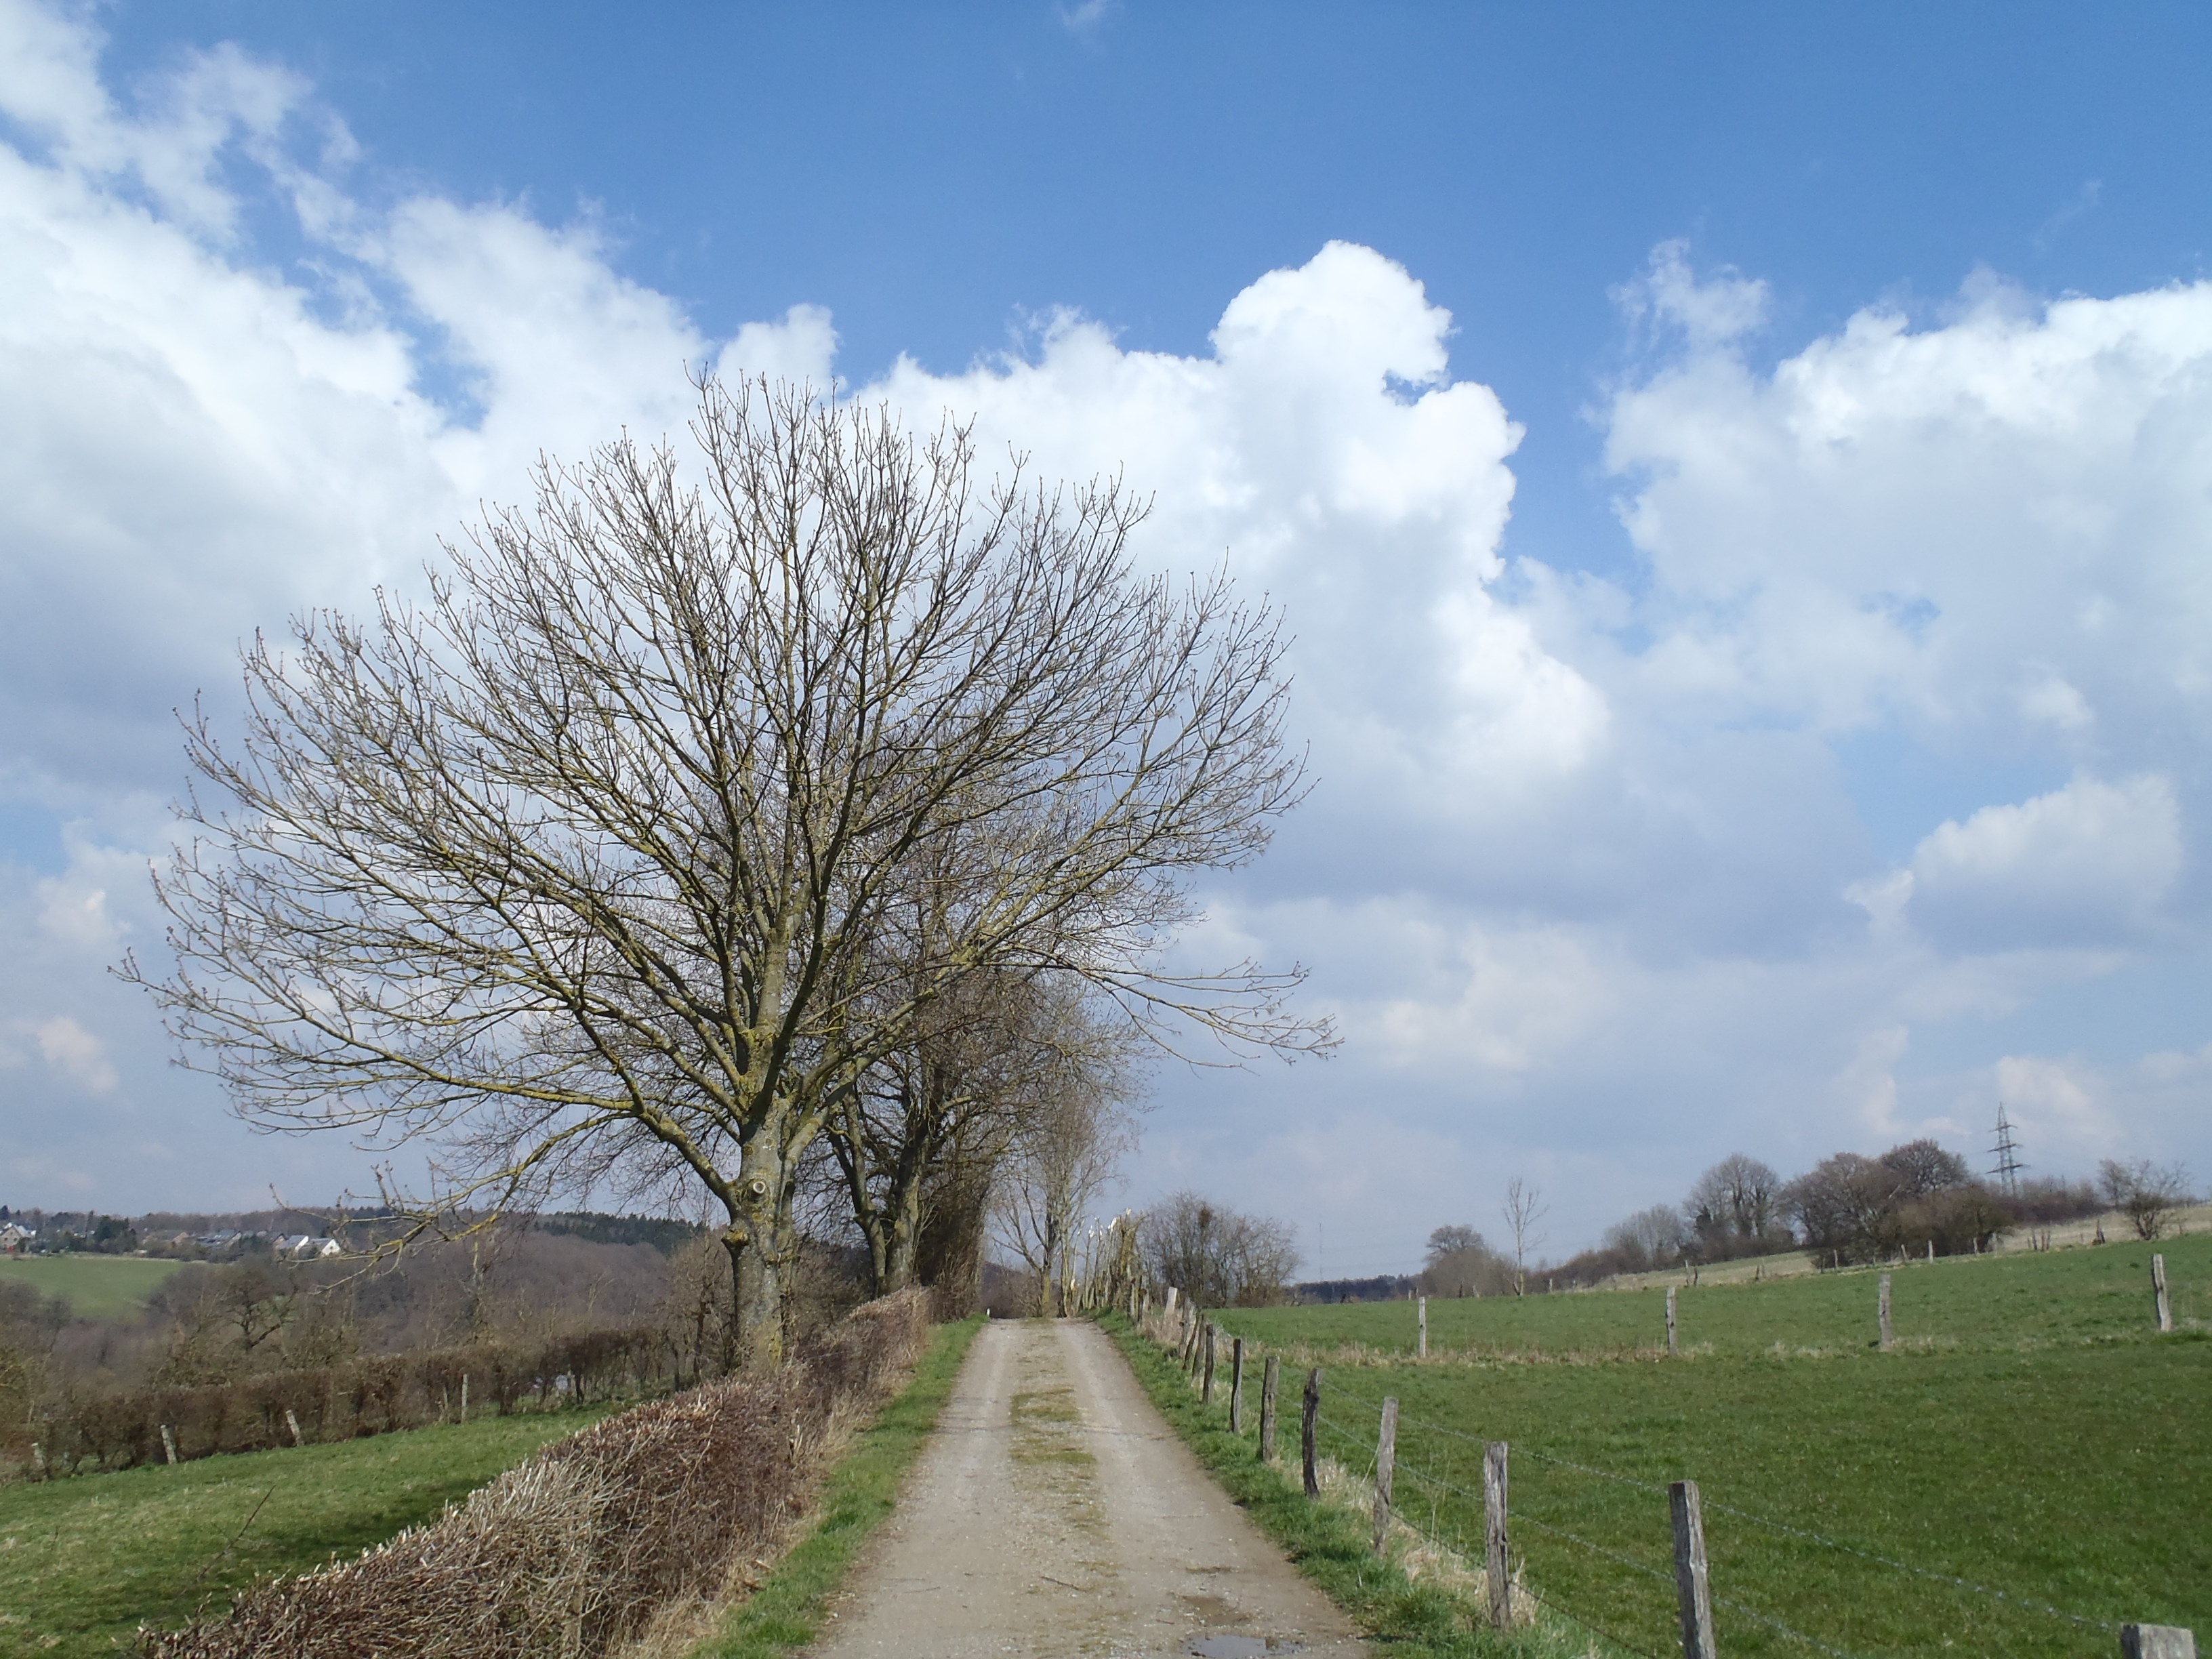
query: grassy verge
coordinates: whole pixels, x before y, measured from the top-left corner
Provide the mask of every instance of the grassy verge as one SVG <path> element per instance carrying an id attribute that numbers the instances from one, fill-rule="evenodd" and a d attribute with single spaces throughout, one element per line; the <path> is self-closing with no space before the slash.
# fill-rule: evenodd
<path id="1" fill-rule="evenodd" d="M 876 1526 L 893 1511 L 904 1475 L 933 1429 L 981 1322 L 973 1320 L 938 1327 L 912 1380 L 841 1460 L 824 1484 L 818 1522 L 751 1596 L 731 1612 L 720 1632 L 692 1650 L 692 1659 L 775 1659 L 813 1643 L 826 1600 L 838 1589 L 854 1558 Z"/>
<path id="2" fill-rule="evenodd" d="M 1476 1622 L 1476 1610 L 1467 1600 L 1439 1586 L 1410 1579 L 1396 1563 L 1375 1559 L 1367 1521 L 1337 1504 L 1308 1501 L 1297 1482 L 1295 1404 L 1285 1413 L 1289 1459 L 1276 1467 L 1259 1462 L 1254 1437 L 1229 1432 L 1224 1408 L 1203 1405 L 1181 1370 L 1122 1316 L 1109 1315 L 1100 1322 L 1119 1344 L 1154 1405 L 1226 1492 L 1285 1553 L 1298 1570 L 1347 1613 L 1370 1640 L 1399 1659 L 1566 1659 L 1617 1651 L 1590 1632 L 1548 1617 L 1531 1627 L 1501 1635 Z"/>
<path id="3" fill-rule="evenodd" d="M 228 1594 L 269 1575 L 296 1573 L 381 1541 L 404 1527 L 428 1519 L 547 1443 L 588 1425 L 599 1411 L 499 1417 L 331 1444 L 223 1457 L 0 1488 L 0 1656 L 87 1659 L 128 1644 L 139 1625 L 182 1626 L 204 1600 L 225 1607 Z"/>

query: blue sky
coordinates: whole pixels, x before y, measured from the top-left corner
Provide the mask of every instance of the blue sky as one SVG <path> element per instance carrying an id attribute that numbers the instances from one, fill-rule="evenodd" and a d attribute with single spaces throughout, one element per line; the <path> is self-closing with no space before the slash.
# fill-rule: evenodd
<path id="1" fill-rule="evenodd" d="M 140 874 L 180 777 L 167 710 L 228 684 L 230 643 L 303 604 L 358 604 L 372 580 L 402 583 L 483 497 L 517 495 L 530 454 L 680 417 L 683 360 L 829 373 L 927 416 L 953 405 L 1070 472 L 1125 464 L 1163 498 L 1150 558 L 1231 563 L 1288 606 L 1322 788 L 1261 868 L 1219 890 L 1206 937 L 1305 960 L 1349 1040 L 1330 1065 L 1234 1076 L 1164 1074 L 1130 1198 L 1201 1180 L 1234 1201 L 1328 1219 L 1333 1271 L 1402 1266 L 1439 1221 L 1495 1227 L 1498 1188 L 1524 1172 L 1552 1195 L 1552 1249 L 1570 1249 L 1739 1146 L 1784 1167 L 1926 1131 L 1972 1152 L 2002 1094 L 2044 1168 L 2136 1152 L 2211 1164 L 2203 789 L 2212 343 L 2202 9 L 1620 7 L 592 8 L 127 3 L 87 9 L 0 0 L 0 432 L 6 756 L 0 757 L 0 926 L 15 941 L 0 1051 L 0 1196 L 121 1208 L 326 1194 L 365 1172 L 342 1146 L 247 1138 L 100 968 L 159 935 Z"/>

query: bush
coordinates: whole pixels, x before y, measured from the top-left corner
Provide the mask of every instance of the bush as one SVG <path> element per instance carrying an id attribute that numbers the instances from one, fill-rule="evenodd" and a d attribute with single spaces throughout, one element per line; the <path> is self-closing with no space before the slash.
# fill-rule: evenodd
<path id="1" fill-rule="evenodd" d="M 2100 1166 L 2099 1184 L 2108 1202 L 2128 1216 L 2140 1240 L 2153 1241 L 2162 1236 L 2174 1212 L 2194 1200 L 2186 1171 L 2179 1164 L 2155 1164 L 2147 1158 L 2127 1161 L 2106 1159 Z"/>
<path id="2" fill-rule="evenodd" d="M 305 1440 L 326 1441 L 393 1431 L 457 1417 L 466 1382 L 471 1412 L 512 1413 L 531 1396 L 541 1406 L 601 1400 L 629 1389 L 653 1391 L 671 1381 L 669 1346 L 652 1330 L 625 1328 L 558 1337 L 532 1344 L 483 1342 L 413 1356 L 360 1358 L 344 1365 L 263 1373 L 227 1382 L 191 1387 L 159 1385 L 123 1391 L 68 1395 L 19 1438 L 38 1440 L 53 1469 L 129 1468 L 165 1457 L 161 1427 L 169 1426 L 181 1459 L 291 1445 L 293 1419 Z"/>
<path id="3" fill-rule="evenodd" d="M 410 1529 L 352 1561 L 245 1592 L 228 1618 L 201 1620 L 177 1634 L 147 1633 L 141 1648 L 147 1659 L 498 1659 L 555 1651 L 583 1658 L 613 1651 L 673 1601 L 717 1595 L 732 1573 L 775 1545 L 804 1506 L 819 1472 L 826 1430 L 839 1413 L 876 1401 L 918 1356 L 927 1333 L 927 1292 L 915 1289 L 866 1305 L 811 1345 L 793 1364 L 769 1378 L 726 1380 L 635 1408 L 548 1447 L 428 1525 Z"/>

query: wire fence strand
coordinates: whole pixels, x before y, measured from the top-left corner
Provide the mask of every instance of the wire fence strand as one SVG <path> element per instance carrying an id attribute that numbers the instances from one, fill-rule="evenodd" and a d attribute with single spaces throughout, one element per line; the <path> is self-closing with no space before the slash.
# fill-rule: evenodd
<path id="1" fill-rule="evenodd" d="M 1729 1598 L 1713 1595 L 1714 1602 L 1771 1628 L 1784 1636 L 1822 1653 L 1835 1656 L 1835 1659 L 1862 1659 L 1860 1656 L 1849 1650 L 1836 1647 L 1812 1637 L 1765 1613 Z"/>

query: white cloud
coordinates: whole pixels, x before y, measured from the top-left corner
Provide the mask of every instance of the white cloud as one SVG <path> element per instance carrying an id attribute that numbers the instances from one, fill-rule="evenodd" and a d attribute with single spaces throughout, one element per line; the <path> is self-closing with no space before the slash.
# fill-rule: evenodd
<path id="1" fill-rule="evenodd" d="M 934 376 L 905 361 L 862 397 L 885 396 L 920 421 L 946 407 L 976 420 L 983 453 L 1026 451 L 1038 476 L 1081 477 L 1120 471 L 1157 501 L 1140 542 L 1145 558 L 1176 569 L 1206 568 L 1224 558 L 1247 589 L 1263 589 L 1285 608 L 1302 702 L 1331 793 L 1405 803 L 1542 788 L 1583 763 L 1601 741 L 1608 721 L 1603 697 L 1492 591 L 1504 569 L 1498 551 L 1515 484 L 1506 462 L 1522 435 L 1487 386 L 1448 378 L 1449 317 L 1403 268 L 1366 248 L 1331 243 L 1302 268 L 1265 274 L 1226 306 L 1208 358 L 1123 350 L 1099 325 L 1065 313 L 1046 323 L 1034 359 L 985 362 L 958 375 Z"/>
<path id="2" fill-rule="evenodd" d="M 830 310 L 818 305 L 801 304 L 792 306 L 780 322 L 746 322 L 722 349 L 716 368 L 726 381 L 763 379 L 826 388 L 833 374 L 838 339 Z"/>
<path id="3" fill-rule="evenodd" d="M 2004 1055 L 1993 1068 L 1993 1085 L 2022 1144 L 2033 1148 L 2044 1174 L 2087 1173 L 2096 1158 L 2113 1154 L 2128 1144 L 2118 1122 L 2102 1101 L 2110 1087 L 2094 1068 L 2074 1058 L 2030 1055 Z"/>
<path id="4" fill-rule="evenodd" d="M 1688 242 L 1674 239 L 1655 248 L 1641 276 L 1613 290 L 1613 301 L 1634 321 L 1679 331 L 1693 352 L 1729 347 L 1765 324 L 1772 299 L 1765 282 L 1745 278 L 1731 269 L 1700 279 L 1690 265 Z"/>
<path id="5" fill-rule="evenodd" d="M 2212 690 L 2212 570 L 2199 556 L 2212 477 L 2212 283 L 2107 299 L 2071 299 L 2039 308 L 1985 293 L 1948 326 L 1916 331 L 1895 312 L 1869 310 L 1761 375 L 1723 343 L 1698 346 L 1616 395 L 1607 412 L 1607 459 L 1632 483 L 1623 518 L 1652 567 L 1651 618 L 1664 633 L 1651 665 L 1720 714 L 1785 718 L 1838 732 L 1899 720 L 1917 737 L 1945 744 L 2057 743 L 2076 759 L 2102 752 L 2138 767 L 2179 720 L 2201 727 Z"/>
<path id="6" fill-rule="evenodd" d="M 57 1015 L 38 1023 L 32 1030 L 40 1054 L 51 1073 L 88 1093 L 103 1094 L 115 1089 L 118 1074 L 108 1060 L 102 1041 L 67 1016 Z"/>
<path id="7" fill-rule="evenodd" d="M 0 109 L 48 143 L 61 173 L 100 181 L 136 180 L 167 214 L 198 230 L 227 235 L 234 229 L 238 203 L 216 176 L 220 153 L 236 140 L 264 152 L 309 90 L 302 78 L 281 67 L 252 59 L 229 45 L 189 55 L 179 70 L 161 81 L 150 108 L 135 116 L 118 110 L 99 78 L 97 64 L 103 38 L 84 24 L 27 0 L 0 0 Z"/>
<path id="8" fill-rule="evenodd" d="M 2173 788 L 2163 775 L 2146 775 L 2111 785 L 2087 776 L 2023 804 L 1985 806 L 1963 823 L 1946 821 L 1922 842 L 1911 860 L 1912 915 L 1921 925 L 1955 947 L 1989 950 L 2024 944 L 2099 944 L 2136 938 L 2156 923 L 2160 903 L 2172 889 L 2184 860 L 2182 828 Z"/>

